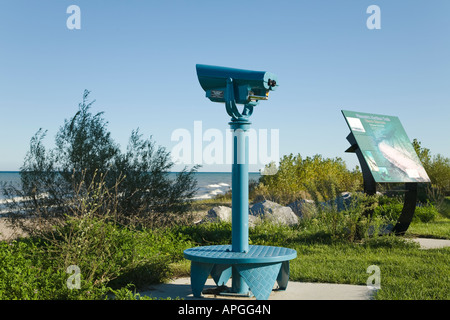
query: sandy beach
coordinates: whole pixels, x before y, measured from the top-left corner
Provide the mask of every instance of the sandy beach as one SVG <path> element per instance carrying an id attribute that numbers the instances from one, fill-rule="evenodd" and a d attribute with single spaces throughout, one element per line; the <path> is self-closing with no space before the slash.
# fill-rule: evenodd
<path id="1" fill-rule="evenodd" d="M 0 218 L 0 241 L 6 240 L 10 240 L 19 237 L 17 236 L 26 235 L 22 232 L 16 231 L 12 228 L 11 228 L 7 222 L 6 218 Z"/>
<path id="2" fill-rule="evenodd" d="M 9 239 L 14 233 L 12 229 L 8 227 L 7 222 L 6 224 L 5 218 L 0 218 L 0 241 Z"/>

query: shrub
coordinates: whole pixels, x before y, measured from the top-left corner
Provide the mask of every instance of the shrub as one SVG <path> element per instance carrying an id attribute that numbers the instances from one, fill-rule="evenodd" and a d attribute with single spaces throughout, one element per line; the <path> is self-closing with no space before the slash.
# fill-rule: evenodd
<path id="1" fill-rule="evenodd" d="M 115 282 L 125 284 L 131 282 L 137 285 L 142 283 L 159 282 L 169 275 L 168 263 L 175 257 L 173 248 L 176 244 L 183 244 L 185 239 L 173 238 L 169 245 L 166 237 L 161 237 L 157 231 L 148 231 L 133 223 L 123 224 L 123 218 L 118 210 L 122 210 L 117 204 L 120 198 L 117 194 L 119 187 L 108 188 L 104 178 L 98 182 L 94 181 L 73 199 L 71 208 L 72 212 L 51 231 L 43 236 L 51 245 L 55 260 L 59 261 L 59 268 L 65 269 L 70 265 L 76 265 L 80 268 L 86 282 L 96 286 L 109 284 L 112 280 L 122 278 Z"/>
<path id="2" fill-rule="evenodd" d="M 57 257 L 53 256 L 51 248 L 46 242 L 34 239 L 30 239 L 25 241 L 0 242 L 0 300 L 19 300 L 80 299 L 102 299 L 107 292 L 107 287 L 100 285 L 94 285 L 85 281 L 82 276 L 82 285 L 80 290 L 70 290 L 67 285 L 69 275 L 65 269 L 58 267 L 58 261 Z"/>
<path id="3" fill-rule="evenodd" d="M 386 218 L 392 221 L 397 221 L 401 214 L 403 209 L 403 203 L 398 200 L 394 199 L 390 201 L 376 207 L 374 211 L 375 215 Z M 426 223 L 435 220 L 439 213 L 435 206 L 429 202 L 426 204 L 420 204 L 416 206 L 412 222 L 422 222 Z"/>
<path id="4" fill-rule="evenodd" d="M 431 188 L 439 190 L 436 192 L 442 193 L 442 196 L 450 195 L 450 158 L 444 157 L 442 154 L 432 155 L 430 149 L 422 147 L 420 142 L 416 139 L 414 139 L 412 144 L 429 177 L 431 181 Z"/>
<path id="5" fill-rule="evenodd" d="M 345 191 L 352 191 L 360 188 L 362 184 L 362 176 L 358 169 L 351 171 L 347 169 L 344 161 L 340 158 L 329 159 L 318 155 L 311 157 L 302 158 L 300 154 L 296 156 L 291 154 L 280 159 L 279 166 L 277 173 L 273 175 L 264 175 L 260 178 L 259 185 L 254 189 L 255 197 L 268 199 L 285 205 L 298 199 L 311 197 L 308 190 L 313 183 L 315 189 L 319 192 L 320 201 L 327 201 L 331 199 L 333 193 L 338 194 Z M 334 187 L 334 190 L 329 189 Z"/>
<path id="6" fill-rule="evenodd" d="M 397 221 L 401 214 L 403 207 L 403 203 L 402 203 L 398 201 L 393 201 L 378 206 L 375 208 L 374 213 L 375 215 L 380 217 L 384 217 L 392 221 Z"/>
<path id="7" fill-rule="evenodd" d="M 374 210 L 378 207 L 379 196 L 375 195 L 369 195 L 359 192 L 352 193 L 351 200 L 341 200 L 336 195 L 336 185 L 331 182 L 325 190 L 317 188 L 314 183 L 310 183 L 308 187 L 308 192 L 313 199 L 316 207 L 316 213 L 301 220 L 300 224 L 300 228 L 312 230 L 316 233 L 322 233 L 321 237 L 326 239 L 328 237 L 332 240 L 343 240 L 352 242 L 383 233 L 386 227 L 392 224 L 392 220 L 384 216 L 374 214 Z M 327 198 L 332 199 L 327 201 L 320 201 Z"/>
<path id="8" fill-rule="evenodd" d="M 0 242 L 0 299 L 105 299 L 111 290 L 117 299 L 127 299 L 135 296 L 124 289 L 131 285 L 137 288 L 150 283 L 160 282 L 171 275 L 169 264 L 182 258 L 182 250 L 192 245 L 183 235 L 169 231 L 147 230 L 139 230 L 132 224 L 123 225 L 115 218 L 121 215 L 117 213 L 117 194 L 106 186 L 105 178 L 97 182 L 93 182 L 76 194 L 71 204 L 71 212 L 66 219 L 55 221 L 54 227 L 47 232 L 40 232 L 41 238 L 28 238 L 22 241 Z M 80 288 L 70 289 L 67 284 L 70 275 L 68 271 L 71 266 L 77 266 Z"/>
<path id="9" fill-rule="evenodd" d="M 149 233 L 133 231 L 115 226 L 105 221 L 101 222 L 97 221 L 85 224 L 90 227 L 87 235 L 75 232 L 70 242 L 66 237 L 52 241 L 45 241 L 34 239 L 6 242 L 0 242 L 0 300 L 44 300 L 56 299 L 71 300 L 76 299 L 91 300 L 106 299 L 111 291 L 114 299 L 124 299 L 124 294 L 129 298 L 133 297 L 126 289 L 131 286 L 137 288 L 145 284 L 159 282 L 170 275 L 169 263 L 173 258 L 168 254 L 160 250 L 159 240 L 155 238 L 148 238 Z M 68 285 L 71 275 L 67 267 L 73 265 L 79 267 L 80 287 L 70 289 Z M 104 233 L 104 239 L 99 240 L 92 237 Z M 72 225 L 64 231 L 73 230 Z"/>
<path id="10" fill-rule="evenodd" d="M 419 221 L 425 223 L 435 220 L 439 214 L 438 210 L 437 210 L 433 204 L 429 203 L 428 204 L 416 207 L 415 213 L 414 216 L 413 221 Z"/>
<path id="11" fill-rule="evenodd" d="M 227 244 L 231 243 L 231 223 L 227 222 L 209 222 L 196 225 L 178 226 L 173 228 L 173 232 L 182 235 L 197 245 L 208 245 L 212 243 L 217 244 Z"/>
<path id="12" fill-rule="evenodd" d="M 138 130 L 132 132 L 127 150 L 124 154 L 112 139 L 102 112 L 93 115 L 90 110 L 94 101 L 89 101 L 89 90 L 83 93 L 83 100 L 77 113 L 60 127 L 55 140 L 56 148 L 48 149 L 44 146 L 45 131 L 40 129 L 30 141 L 30 148 L 20 172 L 21 176 L 21 183 L 19 187 L 12 185 L 3 186 L 3 192 L 9 199 L 10 218 L 21 217 L 26 214 L 39 218 L 45 223 L 51 218 L 63 218 L 69 213 L 72 200 L 77 194 L 79 186 L 83 188 L 92 182 L 97 183 L 101 178 L 108 188 L 116 187 L 117 199 L 116 204 L 125 222 L 129 217 L 151 218 L 153 214 L 166 213 L 182 214 L 188 211 L 196 188 L 196 182 L 194 174 L 199 167 L 195 166 L 189 170 L 185 168 L 173 179 L 169 177 L 169 173 L 174 164 L 170 159 L 170 154 L 162 147 L 157 147 L 152 139 L 143 139 Z M 37 226 L 21 224 L 22 228 L 31 233 L 35 232 Z M 22 221 L 13 218 L 13 222 Z M 97 210 L 103 210 L 101 205 Z"/>

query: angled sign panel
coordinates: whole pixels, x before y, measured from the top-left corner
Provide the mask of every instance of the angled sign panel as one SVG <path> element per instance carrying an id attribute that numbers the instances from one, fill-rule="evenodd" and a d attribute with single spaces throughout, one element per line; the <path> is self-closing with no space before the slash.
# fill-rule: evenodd
<path id="1" fill-rule="evenodd" d="M 376 182 L 389 182 L 396 183 L 419 182 L 431 182 L 417 155 L 398 117 L 393 116 L 373 114 L 343 110 L 342 112 L 361 152 Z M 357 146 L 353 146 L 348 150 L 354 150 Z"/>

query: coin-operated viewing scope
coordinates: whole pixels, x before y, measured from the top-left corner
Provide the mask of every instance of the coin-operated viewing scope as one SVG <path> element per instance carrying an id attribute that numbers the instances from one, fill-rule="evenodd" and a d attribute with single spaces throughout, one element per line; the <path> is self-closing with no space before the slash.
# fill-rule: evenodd
<path id="1" fill-rule="evenodd" d="M 227 102 L 227 94 L 234 96 L 233 102 L 237 104 L 249 104 L 256 105 L 259 100 L 268 100 L 269 92 L 277 89 L 277 76 L 269 72 L 247 70 L 208 65 L 196 64 L 197 74 L 201 87 L 205 90 L 207 98 L 214 102 Z"/>
<path id="2" fill-rule="evenodd" d="M 278 89 L 277 76 L 271 73 L 197 64 L 196 67 L 198 79 L 202 88 L 206 93 L 206 97 L 212 101 L 224 103 L 228 114 L 231 118 L 229 124 L 233 135 L 232 172 L 232 212 L 231 245 L 209 246 L 195 247 L 184 251 L 184 256 L 191 261 L 191 285 L 194 297 L 201 297 L 206 280 L 210 274 L 218 286 L 223 286 L 232 278 L 231 288 L 222 294 L 234 297 L 248 297 L 253 295 L 258 299 L 268 299 L 276 280 L 281 290 L 285 290 L 289 279 L 289 261 L 297 256 L 296 250 L 285 248 L 253 245 L 249 245 L 249 185 L 248 180 L 250 144 L 249 130 L 251 125 L 250 118 L 254 108 L 262 100 L 268 100 L 269 92 Z M 242 113 L 238 110 L 237 104 L 244 105 Z"/>

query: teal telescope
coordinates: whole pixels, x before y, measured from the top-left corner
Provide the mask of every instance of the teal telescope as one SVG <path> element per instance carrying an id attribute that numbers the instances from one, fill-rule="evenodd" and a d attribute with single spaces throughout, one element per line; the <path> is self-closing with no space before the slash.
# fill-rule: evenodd
<path id="1" fill-rule="evenodd" d="M 280 247 L 253 245 L 249 245 L 249 193 L 248 186 L 249 143 L 248 134 L 251 123 L 248 118 L 253 114 L 253 109 L 262 100 L 268 100 L 269 93 L 278 87 L 277 77 L 270 72 L 246 70 L 205 65 L 196 65 L 198 79 L 208 99 L 214 102 L 225 104 L 226 111 L 231 118 L 229 124 L 233 133 L 232 192 L 232 245 L 216 245 L 196 247 L 184 250 L 184 257 L 191 261 L 191 285 L 194 297 L 200 297 L 209 274 L 218 286 L 225 286 L 228 280 L 232 278 L 232 288 L 219 293 L 223 295 L 254 297 L 259 300 L 267 300 L 276 281 L 280 290 L 286 290 L 289 278 L 289 261 L 297 257 L 296 250 Z M 240 111 L 236 105 L 243 105 Z"/>
<path id="2" fill-rule="evenodd" d="M 227 113 L 231 116 L 230 126 L 233 131 L 233 150 L 232 175 L 232 252 L 248 252 L 248 157 L 248 138 L 246 134 L 252 123 L 248 120 L 253 111 L 253 107 L 257 105 L 261 100 L 268 100 L 269 92 L 275 90 L 278 86 L 276 76 L 270 72 L 256 71 L 197 64 L 197 74 L 201 87 L 205 90 L 207 98 L 214 102 L 218 102 L 225 103 Z M 237 104 L 244 104 L 242 113 L 237 109 Z"/>
<path id="3" fill-rule="evenodd" d="M 251 106 L 255 106 L 259 100 L 268 100 L 269 92 L 275 90 L 278 86 L 277 81 L 277 77 L 273 74 L 269 72 L 255 71 L 198 64 L 196 67 L 198 79 L 202 88 L 205 90 L 207 98 L 214 102 L 227 103 L 227 110 L 233 118 L 241 118 L 247 114 L 241 114 L 234 109 L 232 104 L 244 104 L 247 108 Z"/>
<path id="4" fill-rule="evenodd" d="M 255 106 L 262 100 L 268 100 L 269 92 L 277 88 L 277 77 L 270 72 L 256 71 L 205 65 L 196 65 L 197 73 L 200 84 L 206 93 L 206 97 L 215 102 L 225 103 L 226 110 L 231 119 L 229 123 L 233 133 L 232 191 L 232 252 L 248 252 L 249 248 L 248 240 L 249 236 L 248 214 L 249 206 L 248 200 L 249 194 L 248 175 L 249 149 L 247 133 L 251 124 L 249 120 Z M 248 287 L 238 274 L 234 271 L 232 288 L 234 292 L 244 294 L 248 291 Z M 243 112 L 238 111 L 237 104 L 243 104 Z"/>

